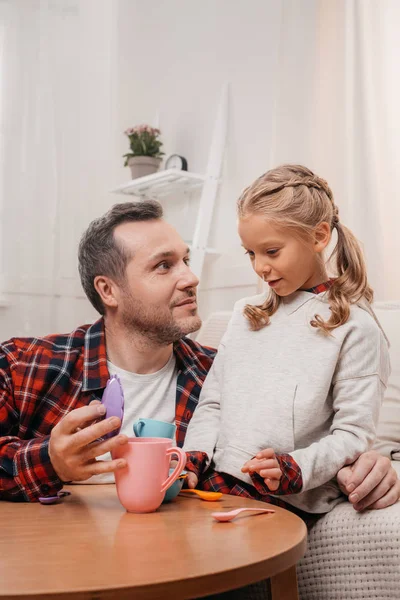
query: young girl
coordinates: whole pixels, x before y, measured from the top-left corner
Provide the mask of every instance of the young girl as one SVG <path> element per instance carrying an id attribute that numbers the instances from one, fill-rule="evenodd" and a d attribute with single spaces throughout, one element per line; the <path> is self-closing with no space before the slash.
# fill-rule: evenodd
<path id="1" fill-rule="evenodd" d="M 336 474 L 344 465 L 352 463 L 371 446 L 389 372 L 387 341 L 370 307 L 374 293 L 368 284 L 362 252 L 356 238 L 342 223 L 330 189 L 325 181 L 303 166 L 287 165 L 268 171 L 244 191 L 238 202 L 239 234 L 254 271 L 269 285 L 269 292 L 238 302 L 201 394 L 199 404 L 189 425 L 184 447 L 188 454 L 189 486 L 194 488 L 201 476 L 201 487 L 255 498 L 282 505 L 275 496 L 281 496 L 298 513 L 326 513 L 340 501 L 340 491 L 335 479 Z M 331 239 L 333 229 L 337 234 L 335 279 L 329 279 L 323 254 Z"/>

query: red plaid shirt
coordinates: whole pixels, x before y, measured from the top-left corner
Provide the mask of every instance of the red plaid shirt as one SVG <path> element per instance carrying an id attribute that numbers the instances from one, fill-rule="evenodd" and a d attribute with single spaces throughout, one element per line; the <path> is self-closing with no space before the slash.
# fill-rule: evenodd
<path id="1" fill-rule="evenodd" d="M 271 492 L 265 483 L 264 479 L 257 473 L 250 473 L 253 485 L 252 486 L 226 473 L 220 473 L 215 471 L 210 468 L 207 470 L 204 469 L 207 456 L 205 453 L 192 451 L 187 453 L 187 461 L 185 469 L 195 473 L 200 480 L 200 488 L 212 491 L 220 491 L 224 493 L 233 493 L 233 495 L 240 495 L 284 506 L 286 505 L 270 496 Z M 276 455 L 282 474 L 279 484 L 279 488 L 272 493 L 275 495 L 285 495 L 299 493 L 303 484 L 302 480 L 301 469 L 291 455 L 282 453 Z"/>
<path id="2" fill-rule="evenodd" d="M 103 319 L 91 325 L 85 325 L 68 334 L 58 334 L 40 338 L 14 338 L 0 345 L 0 500 L 37 501 L 40 496 L 54 496 L 63 486 L 49 460 L 48 445 L 52 428 L 71 410 L 86 405 L 92 400 L 101 398 L 109 376 L 107 362 Z M 177 444 L 182 447 L 188 424 L 197 405 L 202 385 L 216 353 L 213 349 L 203 347 L 190 339 L 184 338 L 173 345 L 178 372 L 176 402 Z"/>

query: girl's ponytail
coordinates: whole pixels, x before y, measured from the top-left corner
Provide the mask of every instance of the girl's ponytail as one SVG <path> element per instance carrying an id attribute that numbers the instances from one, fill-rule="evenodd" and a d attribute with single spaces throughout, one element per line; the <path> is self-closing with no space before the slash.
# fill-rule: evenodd
<path id="1" fill-rule="evenodd" d="M 338 239 L 332 256 L 335 260 L 335 264 L 337 277 L 333 281 L 328 293 L 329 304 L 331 309 L 331 315 L 328 321 L 323 321 L 317 314 L 311 325 L 320 328 L 327 333 L 347 322 L 350 314 L 350 304 L 354 304 L 364 298 L 371 304 L 373 300 L 373 291 L 368 282 L 364 256 L 359 242 L 352 232 L 339 221 L 337 208 L 333 226 L 336 230 Z"/>

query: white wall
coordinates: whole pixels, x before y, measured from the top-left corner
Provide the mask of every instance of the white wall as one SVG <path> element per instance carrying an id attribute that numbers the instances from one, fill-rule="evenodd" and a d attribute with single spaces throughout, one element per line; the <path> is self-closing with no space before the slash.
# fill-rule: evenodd
<path id="1" fill-rule="evenodd" d="M 209 260 L 203 276 L 202 312 L 228 307 L 238 297 L 252 292 L 254 278 L 240 250 L 235 232 L 235 202 L 243 187 L 271 167 L 287 162 L 306 164 L 331 184 L 342 221 L 352 229 L 364 245 L 369 278 L 378 300 L 400 298 L 400 271 L 397 260 L 400 250 L 400 236 L 396 234 L 400 211 L 395 191 L 400 184 L 398 140 L 400 135 L 398 63 L 400 59 L 398 29 L 400 22 L 400 3 L 396 0 L 286 0 L 253 0 L 247 3 L 208 0 L 198 3 L 175 0 L 159 4 L 122 0 L 120 6 L 119 48 L 121 92 L 119 119 L 122 127 L 143 120 L 151 120 L 158 109 L 168 152 L 179 152 L 188 157 L 191 169 L 202 171 L 205 166 L 212 121 L 221 85 L 225 81 L 230 81 L 230 117 L 225 167 L 219 200 L 215 212 L 210 244 L 223 250 L 221 258 Z M 149 38 L 154 40 L 155 46 L 147 51 Z"/>
<path id="2" fill-rule="evenodd" d="M 2 205 L 2 291 L 8 307 L 0 309 L 1 340 L 13 335 L 37 335 L 69 329 L 95 318 L 96 314 L 84 298 L 77 276 L 77 246 L 80 235 L 91 219 L 108 209 L 114 200 L 108 192 L 118 175 L 118 134 L 115 124 L 116 109 L 114 103 L 116 68 L 115 41 L 117 37 L 115 5 L 111 2 L 88 0 L 56 0 L 51 2 L 12 0 L 9 5 L 4 65 L 6 96 L 3 127 L 6 139 Z"/>
<path id="3" fill-rule="evenodd" d="M 166 153 L 178 152 L 188 159 L 189 169 L 201 173 L 205 171 L 214 122 L 222 86 L 226 82 L 230 83 L 228 136 L 222 183 L 215 211 L 209 244 L 222 252 L 220 258 L 208 257 L 203 273 L 200 300 L 201 313 L 204 317 L 212 310 L 230 308 L 236 299 L 255 292 L 256 279 L 241 248 L 236 232 L 235 204 L 241 190 L 257 176 L 269 168 L 275 106 L 276 64 L 278 59 L 282 2 L 260 0 L 247 3 L 208 0 L 198 3 L 176 0 L 166 3 L 158 2 L 156 12 L 153 3 L 123 0 L 120 4 L 118 45 L 120 92 L 118 117 L 119 131 L 140 122 L 152 122 L 158 112 Z M 121 137 L 121 154 L 127 149 L 126 141 Z M 165 205 L 167 217 L 176 208 Z M 123 172 L 123 181 L 129 176 Z"/>
<path id="4" fill-rule="evenodd" d="M 95 313 L 83 298 L 77 278 L 76 253 L 79 237 L 89 221 L 126 197 L 111 195 L 107 191 L 130 177 L 120 156 L 129 149 L 123 130 L 140 122 L 153 122 L 158 111 L 166 153 L 178 152 L 188 158 L 190 170 L 204 172 L 218 102 L 223 83 L 229 81 L 231 86 L 229 127 L 223 179 L 210 242 L 221 250 L 221 257 L 207 259 L 201 296 L 201 310 L 205 317 L 211 310 L 230 307 L 236 299 L 255 290 L 255 279 L 239 246 L 235 231 L 235 202 L 242 188 L 257 175 L 268 168 L 274 107 L 273 90 L 280 24 L 280 2 L 259 0 L 246 5 L 225 0 L 188 3 L 183 0 L 149 3 L 138 0 L 84 0 L 59 0 L 47 4 L 33 0 L 28 11 L 24 9 L 14 15 L 14 72 L 25 73 L 29 80 L 10 78 L 14 91 L 14 103 L 9 107 L 10 129 L 19 132 L 23 114 L 26 127 L 34 127 L 28 146 L 22 153 L 18 144 L 10 148 L 6 169 L 3 220 L 3 274 L 4 296 L 10 307 L 0 309 L 1 339 L 17 334 L 36 335 L 58 330 L 66 330 L 95 317 Z M 167 217 L 175 209 L 166 206 Z"/>
<path id="5" fill-rule="evenodd" d="M 351 97 L 353 66 L 358 79 L 363 73 L 364 62 L 348 66 L 349 34 L 348 7 L 373 6 L 369 0 L 361 5 L 357 0 L 252 0 L 246 3 L 227 0 L 192 2 L 177 0 L 146 2 L 142 0 L 3 0 L 10 10 L 4 54 L 8 62 L 0 66 L 7 97 L 1 97 L 2 115 L 3 196 L 0 205 L 2 242 L 0 290 L 9 306 L 0 310 L 0 339 L 15 335 L 35 335 L 70 329 L 97 316 L 83 296 L 77 276 L 76 255 L 79 236 L 91 220 L 125 197 L 112 195 L 107 191 L 129 179 L 129 169 L 124 169 L 122 156 L 129 148 L 123 130 L 141 122 L 153 123 L 158 113 L 166 153 L 178 152 L 188 158 L 190 170 L 204 172 L 221 86 L 230 81 L 229 129 L 222 181 L 209 243 L 220 250 L 220 256 L 207 258 L 200 296 L 202 317 L 214 310 L 230 308 L 236 299 L 254 292 L 257 284 L 236 236 L 235 203 L 242 189 L 270 167 L 285 161 L 305 163 L 330 181 L 342 214 L 350 219 L 349 224 L 363 237 L 364 220 L 369 226 L 366 244 L 376 273 L 383 262 L 374 242 L 382 233 L 383 221 L 391 236 L 382 255 L 396 254 L 400 238 L 394 234 L 399 207 L 390 208 L 389 176 L 376 219 L 372 208 L 364 209 L 363 221 L 352 203 L 352 195 L 374 197 L 376 188 L 363 176 L 374 157 L 362 153 L 366 140 L 357 134 L 363 131 L 368 105 L 361 112 Z M 388 54 L 397 48 L 396 28 L 387 26 L 400 20 L 392 0 L 383 0 L 386 9 L 385 42 Z M 400 297 L 400 279 L 395 262 L 386 277 L 390 287 L 380 286 L 381 295 Z M 388 119 L 399 122 L 393 103 L 377 131 L 388 133 Z M 386 94 L 396 64 L 395 60 L 384 68 Z M 374 150 L 378 156 L 394 142 L 383 137 Z M 176 216 L 180 205 L 172 201 L 165 206 L 167 216 Z M 349 122 L 357 144 L 347 145 Z M 362 158 L 349 166 L 353 149 Z M 353 165 L 359 170 L 357 182 L 352 179 Z M 182 215 L 190 214 L 190 204 L 184 203 Z M 393 182 L 397 175 L 392 161 Z M 379 103 L 373 114 L 379 118 Z"/>

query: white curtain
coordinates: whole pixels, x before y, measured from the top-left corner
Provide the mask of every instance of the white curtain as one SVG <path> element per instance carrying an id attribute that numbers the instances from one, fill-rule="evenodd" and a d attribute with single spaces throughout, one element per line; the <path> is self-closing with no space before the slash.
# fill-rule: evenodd
<path id="1" fill-rule="evenodd" d="M 344 223 L 350 227 L 364 244 L 370 279 L 379 300 L 400 298 L 399 236 L 400 208 L 397 192 L 400 186 L 400 117 L 398 108 L 400 97 L 400 44 L 398 32 L 400 25 L 400 3 L 396 0 L 315 0 L 312 19 L 304 17 L 303 3 L 296 0 L 284 0 L 282 7 L 282 34 L 278 73 L 278 93 L 275 118 L 275 134 L 272 146 L 271 164 L 301 160 L 330 182 Z"/>
<path id="2" fill-rule="evenodd" d="M 1 218 L 0 241 L 1 289 L 10 307 L 0 313 L 0 338 L 4 340 L 11 322 L 14 333 L 46 333 L 60 327 L 76 326 L 73 304 L 83 295 L 77 275 L 76 251 L 81 232 L 94 215 L 101 214 L 111 203 L 108 191 L 119 177 L 109 177 L 115 161 L 120 158 L 115 149 L 114 101 L 115 53 L 115 2 L 103 0 L 0 0 L 0 128 Z M 87 320 L 89 313 L 86 308 L 81 318 Z"/>
<path id="3" fill-rule="evenodd" d="M 87 223 L 122 198 L 109 194 L 109 190 L 128 177 L 120 159 L 126 148 L 122 133 L 125 127 L 153 116 L 155 107 L 160 107 L 166 152 L 186 153 L 198 170 L 210 137 L 205 125 L 213 121 L 215 92 L 224 80 L 231 80 L 231 103 L 225 171 L 215 218 L 212 242 L 221 246 L 221 259 L 210 262 L 201 278 L 224 282 L 224 272 L 233 264 L 237 273 L 250 273 L 235 235 L 234 202 L 241 189 L 265 169 L 283 162 L 299 162 L 309 166 L 330 182 L 343 219 L 364 243 L 370 277 L 377 299 L 400 299 L 400 270 L 396 261 L 400 253 L 400 202 L 396 199 L 399 185 L 400 93 L 400 4 L 399 0 L 253 0 L 247 7 L 224 0 L 188 4 L 182 0 L 169 0 L 168 8 L 161 2 L 157 9 L 142 0 L 0 0 L 0 290 L 10 305 L 5 311 L 0 307 L 0 340 L 14 334 L 37 334 L 70 328 L 89 319 L 77 276 L 76 253 L 78 240 Z M 219 282 L 209 306 L 228 309 L 243 292 L 242 287 L 224 296 Z M 232 248 L 241 256 L 234 258 Z"/>
<path id="4" fill-rule="evenodd" d="M 2 265 L 3 281 L 7 292 L 19 289 L 30 275 L 37 274 L 38 288 L 46 283 L 45 293 L 51 293 L 57 261 L 56 226 L 60 200 L 59 191 L 59 157 L 57 140 L 60 112 L 56 110 L 54 76 L 57 69 L 52 39 L 54 14 L 48 5 L 38 0 L 27 2 L 16 0 L 9 2 L 3 0 L 0 5 L 2 10 L 2 79 L 1 83 L 2 117 L 2 133 L 1 165 L 3 178 L 2 223 L 3 258 Z M 47 241 L 41 244 L 38 239 L 41 235 Z"/>

